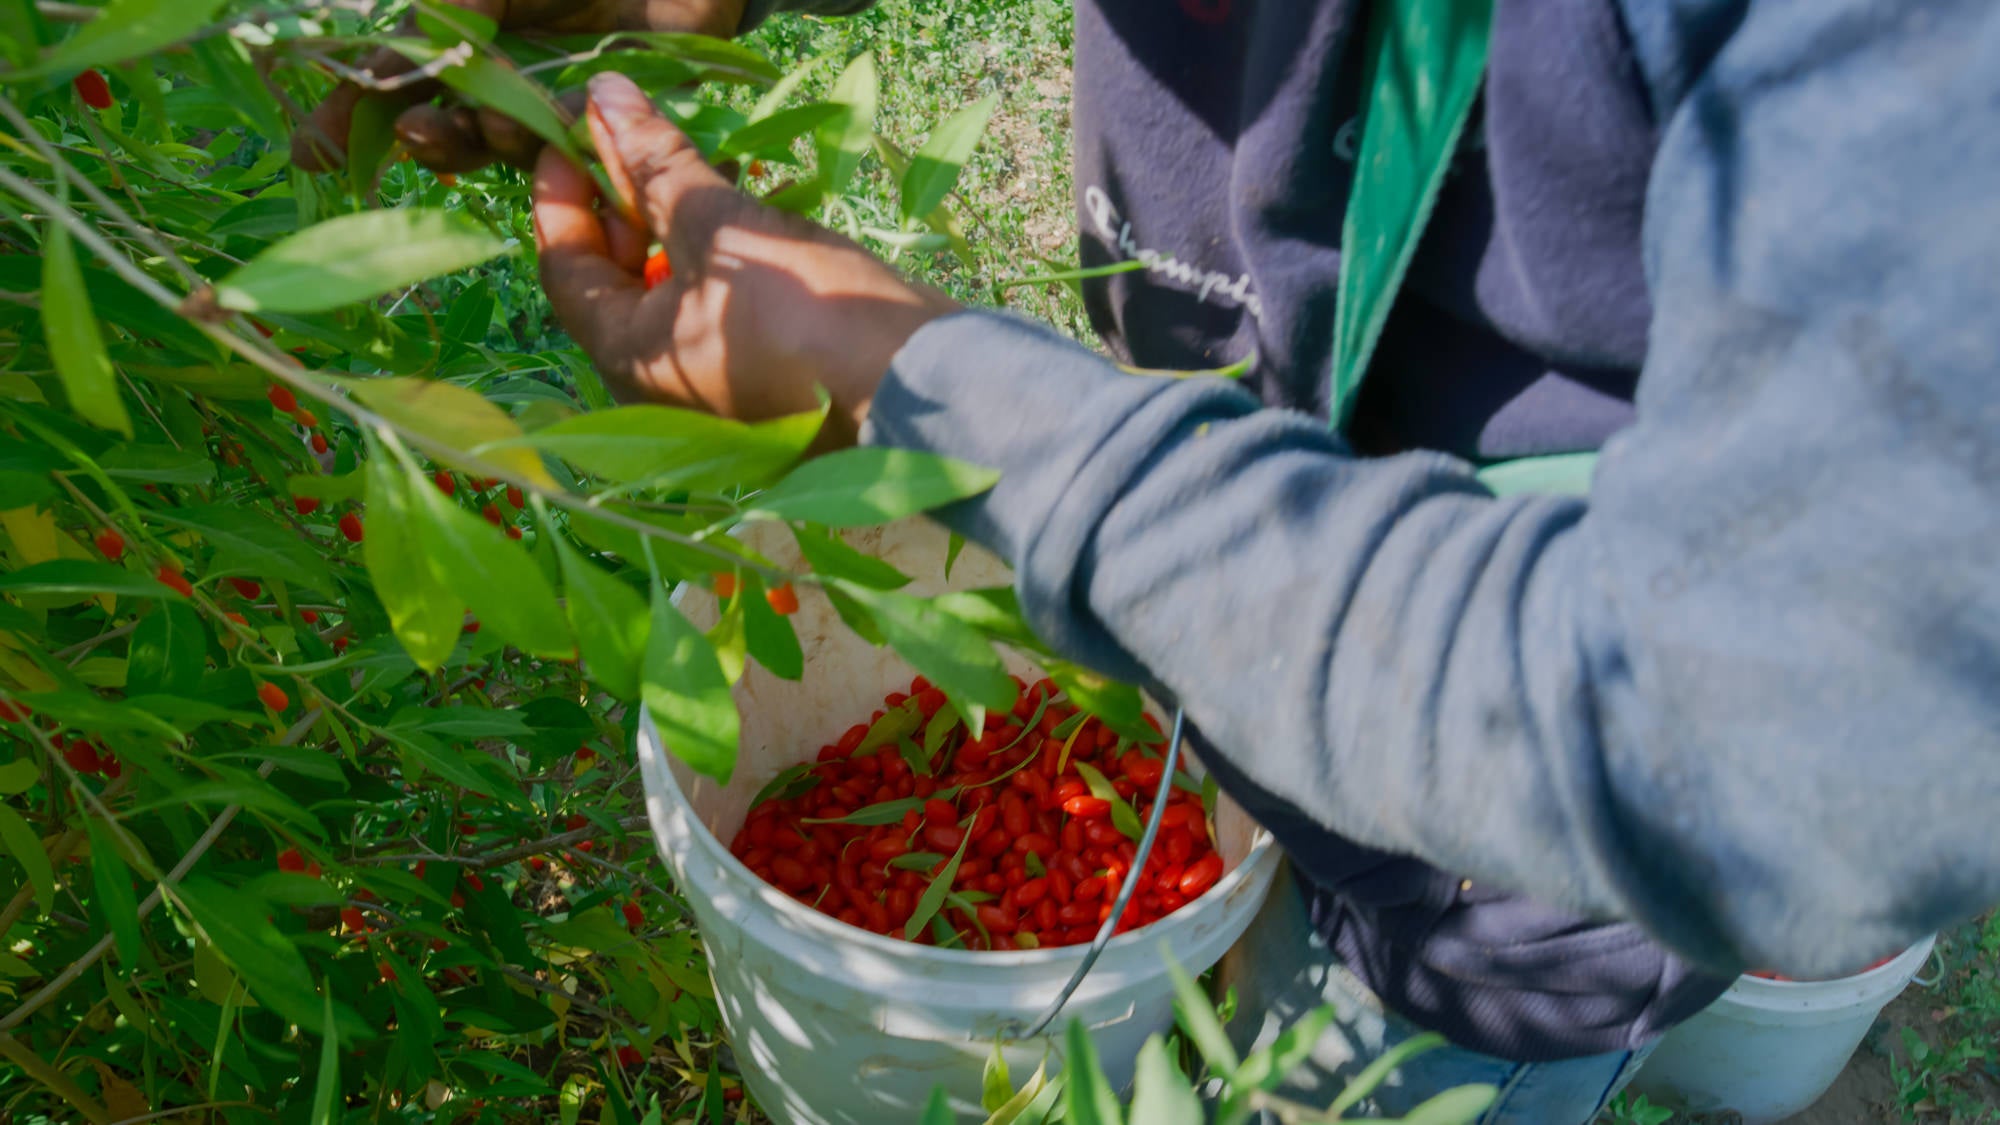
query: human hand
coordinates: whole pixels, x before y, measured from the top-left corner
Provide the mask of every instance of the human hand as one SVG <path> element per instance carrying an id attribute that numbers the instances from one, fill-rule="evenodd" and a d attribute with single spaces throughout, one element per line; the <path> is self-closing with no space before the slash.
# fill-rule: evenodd
<path id="1" fill-rule="evenodd" d="M 819 386 L 834 400 L 822 445 L 851 444 L 894 354 L 918 327 L 956 306 L 940 293 L 911 284 L 864 248 L 800 217 L 770 208 L 738 192 L 628 78 L 607 72 L 591 80 L 588 124 L 613 186 L 635 211 L 628 215 L 601 199 L 596 182 L 553 148 L 544 152 L 534 174 L 535 219 L 543 282 L 561 322 L 596 362 L 613 394 L 625 400 L 661 402 L 752 421 L 815 408 Z M 656 239 L 665 247 L 672 274 L 649 291 L 641 278 L 649 243 Z"/>
<path id="2" fill-rule="evenodd" d="M 352 82 L 342 82 L 324 99 L 293 138 L 293 162 L 305 172 L 324 172 L 343 166 L 354 110 L 366 98 L 405 108 L 395 122 L 395 133 L 413 159 L 438 173 L 461 173 L 501 161 L 523 168 L 532 167 L 544 141 L 516 121 L 490 110 L 431 103 L 444 88 L 438 82 L 421 82 L 390 92 L 371 92 Z M 745 0 L 441 0 L 447 4 L 493 19 L 505 30 L 581 34 L 632 31 L 698 32 L 723 38 L 734 34 L 741 20 Z M 399 52 L 387 47 L 369 56 L 360 67 L 382 80 L 406 73 L 416 65 Z M 580 108 L 580 98 L 564 102 L 573 110 Z"/>

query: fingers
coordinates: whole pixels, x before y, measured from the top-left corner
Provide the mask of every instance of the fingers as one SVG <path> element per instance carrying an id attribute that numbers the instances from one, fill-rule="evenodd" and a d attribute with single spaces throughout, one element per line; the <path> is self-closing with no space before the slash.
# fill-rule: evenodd
<path id="1" fill-rule="evenodd" d="M 396 120 L 395 129 L 399 140 L 413 159 L 434 172 L 456 174 L 473 171 L 490 164 L 494 155 L 486 142 L 478 112 L 468 108 L 420 105 L 406 111 Z"/>
<path id="2" fill-rule="evenodd" d="M 292 142 L 294 164 L 302 170 L 313 173 L 330 171 L 344 167 L 354 111 L 364 97 L 388 98 L 394 104 L 403 105 L 428 98 L 435 89 L 433 84 L 421 83 L 387 94 L 369 94 L 353 83 L 341 82 L 311 113 L 304 127 L 295 133 Z M 392 78 L 412 70 L 415 65 L 399 52 L 384 47 L 367 57 L 360 68 L 378 79 Z"/>
<path id="3" fill-rule="evenodd" d="M 626 363 L 617 345 L 625 329 L 638 323 L 638 306 L 645 293 L 638 276 L 614 260 L 612 242 L 597 212 L 597 189 L 593 180 L 554 148 L 545 149 L 534 172 L 534 219 L 544 285 L 555 311 L 574 337 L 610 374 L 620 371 Z"/>
<path id="4" fill-rule="evenodd" d="M 642 223 L 664 244 L 670 231 L 687 216 L 677 215 L 686 201 L 715 195 L 706 189 L 721 188 L 733 195 L 733 186 L 708 164 L 690 139 L 656 110 L 644 93 L 628 78 L 609 71 L 591 78 L 588 125 L 627 218 Z"/>

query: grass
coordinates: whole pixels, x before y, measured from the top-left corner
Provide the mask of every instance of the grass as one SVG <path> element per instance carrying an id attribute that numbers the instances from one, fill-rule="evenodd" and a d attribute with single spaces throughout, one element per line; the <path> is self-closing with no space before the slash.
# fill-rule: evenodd
<path id="1" fill-rule="evenodd" d="M 909 153 L 938 121 L 990 94 L 1000 99 L 983 141 L 963 171 L 954 205 L 974 250 L 970 267 L 947 254 L 902 254 L 897 265 L 964 302 L 988 305 L 1003 303 L 1087 342 L 1093 340 L 1075 292 L 1063 285 L 1022 286 L 996 294 L 995 284 L 1076 265 L 1077 241 L 1071 182 L 1070 69 L 1072 58 L 1072 10 L 1067 0 L 995 0 L 947 5 L 890 0 L 860 15 L 837 19 L 777 16 L 745 39 L 787 70 L 817 56 L 840 62 L 873 51 L 882 77 L 877 129 Z M 895 189 L 887 170 L 871 156 L 861 170 L 863 222 L 895 227 Z M 804 86 L 805 94 L 823 94 L 839 72 L 831 62 L 821 65 Z"/>

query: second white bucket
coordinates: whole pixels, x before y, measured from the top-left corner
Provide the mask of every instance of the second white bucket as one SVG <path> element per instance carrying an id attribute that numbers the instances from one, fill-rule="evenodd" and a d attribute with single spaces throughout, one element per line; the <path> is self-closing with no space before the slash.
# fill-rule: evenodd
<path id="1" fill-rule="evenodd" d="M 1773 1125 L 1805 1110 L 1831 1087 L 1883 1008 L 1905 989 L 1929 956 L 1936 938 L 1928 938 L 1886 963 L 1857 975 L 1826 981 L 1777 981 L 1744 975 L 1712 1005 L 1667 1034 L 1632 1084 L 1633 1090 L 1663 1104 L 1697 1112 L 1736 1111 L 1744 1125 Z"/>
<path id="2" fill-rule="evenodd" d="M 752 663 L 734 691 L 743 720 L 739 763 L 728 787 L 696 774 L 664 747 L 651 721 L 641 721 L 638 749 L 649 817 L 659 846 L 696 915 L 721 1010 L 747 1083 L 763 1109 L 781 1125 L 879 1125 L 916 1119 L 935 1086 L 945 1087 L 962 1119 L 978 1121 L 982 1069 L 996 1035 L 1029 1024 L 1050 1004 L 1083 956 L 1083 947 L 988 953 L 915 946 L 851 927 L 796 902 L 749 871 L 727 849 L 756 792 L 781 770 L 803 760 L 914 673 L 892 652 L 855 637 L 816 590 L 802 585 L 795 623 L 806 656 L 803 682 L 783 682 Z M 1114 939 L 1044 1040 L 1016 1044 L 1006 1051 L 1012 1073 L 1025 1078 L 1056 1047 L 1069 1018 L 1085 1022 L 1110 1079 L 1122 1087 L 1144 1038 L 1171 1026 L 1171 989 L 1160 953 L 1162 942 L 1191 974 L 1210 968 L 1247 927 L 1269 891 L 1279 855 L 1268 835 L 1224 797 L 1217 814 L 1218 848 L 1231 867 L 1213 888 L 1169 917 Z M 1012 576 L 1000 561 L 969 544 L 943 581 L 947 534 L 929 521 L 912 520 L 847 536 L 850 544 L 891 562 L 916 579 L 906 591 L 921 594 L 1007 584 Z M 798 550 L 783 527 L 757 524 L 742 536 L 749 546 L 781 565 L 795 565 Z M 716 618 L 707 592 L 690 590 L 680 606 L 704 629 Z M 1027 660 L 1008 653 L 1010 670 L 1032 677 Z"/>

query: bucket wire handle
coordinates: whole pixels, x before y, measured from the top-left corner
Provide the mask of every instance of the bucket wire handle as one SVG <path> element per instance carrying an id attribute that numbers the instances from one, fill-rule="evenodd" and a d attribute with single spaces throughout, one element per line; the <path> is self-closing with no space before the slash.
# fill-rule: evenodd
<path id="1" fill-rule="evenodd" d="M 1121 886 L 1108 917 L 1104 920 L 1081 962 L 1049 1008 L 1021 1038 L 1033 1038 L 1041 1034 L 1058 1015 L 1097 961 L 1114 934 L 1128 904 L 1135 893 L 1160 828 L 1176 774 L 1183 741 L 1185 720 L 1184 710 L 1177 705 L 1174 712 L 1164 769 L 1144 831 L 1138 843 L 1131 866 Z"/>

